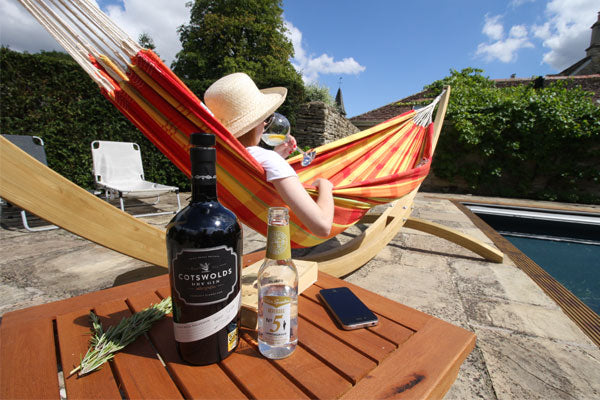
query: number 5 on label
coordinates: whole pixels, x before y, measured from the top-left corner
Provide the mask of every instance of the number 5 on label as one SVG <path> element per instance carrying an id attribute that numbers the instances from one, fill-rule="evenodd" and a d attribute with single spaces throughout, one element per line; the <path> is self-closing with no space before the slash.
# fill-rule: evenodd
<path id="1" fill-rule="evenodd" d="M 278 320 L 283 318 L 283 315 L 276 315 L 273 319 L 273 323 L 274 327 L 276 324 L 276 328 L 275 329 L 271 328 L 270 331 L 270 333 L 278 332 L 281 327 L 281 323 Z"/>

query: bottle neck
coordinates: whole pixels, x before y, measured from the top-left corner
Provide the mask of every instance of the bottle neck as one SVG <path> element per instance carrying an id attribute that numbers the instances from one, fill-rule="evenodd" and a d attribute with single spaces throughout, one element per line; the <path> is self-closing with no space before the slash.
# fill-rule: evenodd
<path id="1" fill-rule="evenodd" d="M 267 241 L 266 258 L 274 260 L 286 260 L 291 259 L 290 232 L 289 223 L 275 225 L 273 224 L 268 224 L 267 237 Z"/>
<path id="2" fill-rule="evenodd" d="M 192 197 L 191 202 L 199 202 L 218 201 L 217 192 L 216 181 L 212 184 L 208 184 L 198 179 L 192 178 L 191 187 Z"/>
<path id="3" fill-rule="evenodd" d="M 192 202 L 198 202 L 217 201 L 216 165 L 215 164 L 216 156 L 214 148 L 202 148 L 198 147 L 190 149 L 191 161 L 191 175 Z"/>

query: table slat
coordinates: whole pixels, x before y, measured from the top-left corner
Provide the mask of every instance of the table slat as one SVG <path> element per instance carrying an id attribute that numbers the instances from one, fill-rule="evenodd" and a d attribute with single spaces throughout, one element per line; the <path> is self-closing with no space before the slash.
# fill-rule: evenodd
<path id="1" fill-rule="evenodd" d="M 217 398 L 238 399 L 247 397 L 228 376 L 218 364 L 203 366 L 193 366 L 186 363 L 180 358 L 175 346 L 172 317 L 170 315 L 154 324 L 149 332 L 149 336 L 154 346 L 167 366 L 177 386 L 186 398 Z M 136 296 L 129 299 L 129 303 L 135 312 L 138 312 L 160 299 L 153 293 Z"/>
<path id="2" fill-rule="evenodd" d="M 54 318 L 59 315 L 85 308 L 91 309 L 97 305 L 105 301 L 110 300 L 124 299 L 137 293 L 147 292 L 149 288 L 155 288 L 169 285 L 168 275 L 162 275 L 142 281 L 134 282 L 130 284 L 109 288 L 54 302 L 30 307 L 22 310 L 18 310 L 6 313 L 2 317 L 2 323 L 6 322 L 11 324 L 25 322 L 38 319 L 50 318 Z"/>
<path id="3" fill-rule="evenodd" d="M 113 360 L 114 369 L 118 376 L 126 397 L 130 399 L 173 399 L 182 398 L 181 394 L 171 379 L 166 369 L 158 358 L 150 342 L 145 336 L 141 335 L 138 339 L 116 354 Z M 124 318 L 132 316 L 125 302 L 117 301 L 100 304 L 95 310 L 105 330 L 112 325 L 117 325 Z"/>
<path id="4" fill-rule="evenodd" d="M 475 337 L 473 333 L 433 317 L 423 328 L 416 333 L 378 368 L 362 380 L 345 395 L 343 399 L 388 398 L 405 398 L 409 399 L 424 398 L 442 398 L 456 378 L 460 366 L 475 345 Z"/>
<path id="5" fill-rule="evenodd" d="M 383 316 L 379 315 L 378 318 L 379 320 L 378 325 L 365 329 L 368 331 L 376 334 L 395 344 L 397 346 L 400 344 L 405 342 L 414 332 L 414 331 Z M 323 304 L 318 295 L 320 288 L 316 286 L 313 286 L 306 290 L 302 295 L 310 299 L 323 309 L 329 318 L 338 330 L 338 331 L 347 332 L 338 326 L 332 315 L 330 315 L 327 309 Z M 370 304 L 366 303 L 366 305 L 370 308 Z"/>
<path id="6" fill-rule="evenodd" d="M 156 293 L 163 299 L 171 296 L 171 293 L 170 286 L 163 286 L 156 290 Z"/>
<path id="7" fill-rule="evenodd" d="M 309 397 L 289 380 L 269 362 L 265 362 L 265 358 L 252 346 L 242 338 L 236 351 L 220 363 L 245 389 L 253 399 L 306 399 Z"/>
<path id="8" fill-rule="evenodd" d="M 396 349 L 396 345 L 385 339 L 365 329 L 349 330 L 340 329 L 332 319 L 325 308 L 320 304 L 314 302 L 303 296 L 299 298 L 299 311 L 301 316 L 332 335 L 363 353 L 378 363 L 380 362 L 392 352 Z M 307 293 L 316 289 L 308 288 Z"/>
<path id="9" fill-rule="evenodd" d="M 301 346 L 297 346 L 293 354 L 288 358 L 277 360 L 272 360 L 273 364 L 284 372 L 290 380 L 294 381 L 296 385 L 302 388 L 304 392 L 309 393 L 311 398 L 328 399 L 336 398 L 350 389 L 351 385 L 349 381 L 345 379 L 339 374 L 322 361 L 313 355 Z M 243 328 L 242 336 L 246 341 L 250 343 L 257 349 L 257 333 Z"/>
<path id="10" fill-rule="evenodd" d="M 57 319 L 57 330 L 61 359 L 64 371 L 65 385 L 68 399 L 122 399 L 109 364 L 105 364 L 98 370 L 80 378 L 75 374 L 68 376 L 71 369 L 78 365 L 89 347 L 90 331 L 89 308 L 61 315 Z"/>
<path id="11" fill-rule="evenodd" d="M 322 361 L 340 373 L 353 384 L 355 384 L 370 371 L 377 366 L 376 362 L 332 336 L 300 317 L 298 323 L 298 333 L 300 345 L 316 356 Z"/>
<path id="12" fill-rule="evenodd" d="M 349 287 L 365 304 L 369 304 L 371 310 L 411 329 L 416 332 L 427 323 L 433 317 L 427 314 L 387 298 L 348 282 L 342 281 L 332 276 L 325 273 L 319 272 L 318 280 L 315 285 L 321 288 L 330 288 L 344 286 Z"/>
<path id="13" fill-rule="evenodd" d="M 1 336 L 0 351 L 0 358 L 2 362 L 0 369 L 0 398 L 5 399 L 38 398 L 49 399 L 59 397 L 58 372 L 53 327 L 53 321 L 49 318 L 45 318 L 24 325 L 18 324 L 8 325 L 3 321 L 0 327 Z"/>

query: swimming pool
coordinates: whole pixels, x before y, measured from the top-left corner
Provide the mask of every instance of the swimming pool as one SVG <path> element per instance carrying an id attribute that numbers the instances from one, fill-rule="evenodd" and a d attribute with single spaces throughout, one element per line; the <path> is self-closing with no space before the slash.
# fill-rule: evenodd
<path id="1" fill-rule="evenodd" d="M 592 213 L 501 206 L 475 203 L 462 203 L 541 267 L 594 311 L 600 315 L 600 215 Z"/>

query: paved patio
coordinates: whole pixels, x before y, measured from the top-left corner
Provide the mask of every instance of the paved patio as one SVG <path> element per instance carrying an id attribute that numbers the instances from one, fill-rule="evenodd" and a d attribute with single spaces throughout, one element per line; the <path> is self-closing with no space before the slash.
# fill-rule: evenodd
<path id="1" fill-rule="evenodd" d="M 353 283 L 477 333 L 477 346 L 462 366 L 457 380 L 448 393 L 446 399 L 600 399 L 600 350 L 532 280 L 508 259 L 502 264 L 489 263 L 473 253 L 442 239 L 410 229 L 403 229 L 379 255 L 345 279 Z M 10 311 L 65 298 L 165 273 L 165 269 L 149 265 L 94 244 L 61 229 L 34 233 L 25 231 L 19 221 L 4 211 L 0 231 L 0 289 L 4 294 L 0 302 L 0 315 Z M 421 193 L 416 197 L 414 216 L 449 226 L 476 237 L 487 243 L 493 244 L 456 206 L 442 195 Z M 264 239 L 253 231 L 245 229 L 245 253 L 264 248 Z M 147 222 L 162 227 L 171 219 L 170 215 L 144 218 Z M 166 210 L 174 210 L 174 197 L 163 200 L 154 207 Z M 335 241 L 342 242 L 359 233 L 360 225 L 340 235 Z"/>

